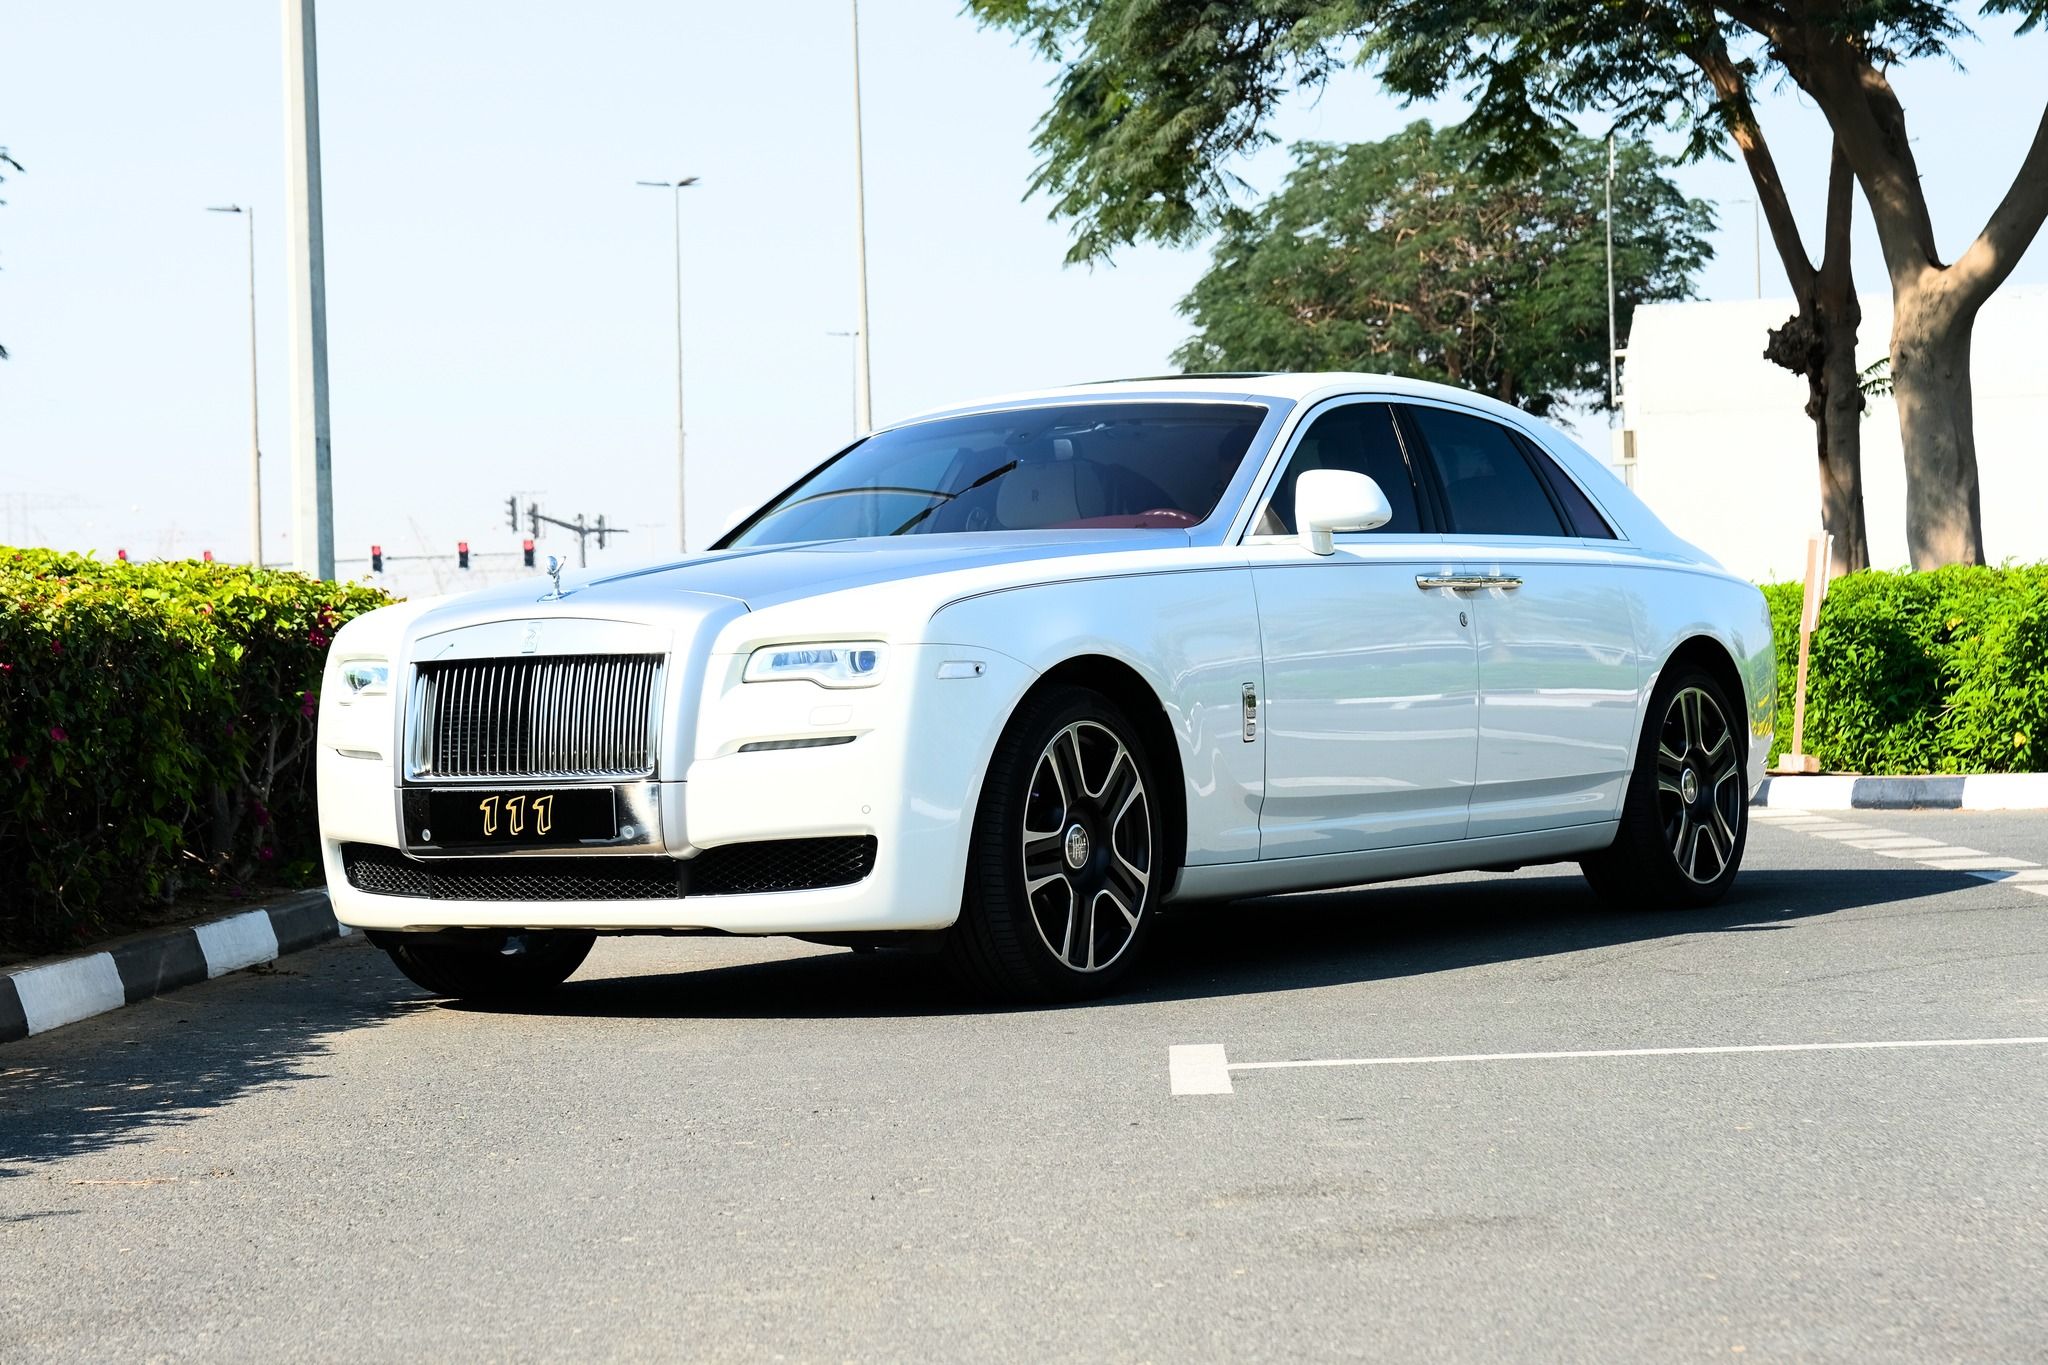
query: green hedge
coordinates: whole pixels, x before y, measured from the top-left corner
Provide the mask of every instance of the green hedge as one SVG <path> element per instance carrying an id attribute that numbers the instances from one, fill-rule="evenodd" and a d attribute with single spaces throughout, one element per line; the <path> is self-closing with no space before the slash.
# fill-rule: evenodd
<path id="1" fill-rule="evenodd" d="M 328 642 L 341 623 L 389 600 L 374 590 L 322 582 L 295 574 L 192 562 L 127 564 L 50 551 L 0 548 L 0 946 L 29 951 L 54 950 L 94 938 L 140 903 L 167 901 L 195 885 L 275 881 L 309 873 L 317 841 L 312 772 L 315 702 Z"/>
<path id="2" fill-rule="evenodd" d="M 1835 580 L 1828 591 L 1810 649 L 1806 749 L 1827 769 L 1884 774 L 2037 771 L 2048 757 L 2048 564 L 2012 567 L 1953 566 L 1923 573 L 1864 571 Z M 1764 586 L 1773 621 L 1779 673 L 1779 708 L 1772 760 L 1790 746 L 1802 585 L 1783 583 Z"/>

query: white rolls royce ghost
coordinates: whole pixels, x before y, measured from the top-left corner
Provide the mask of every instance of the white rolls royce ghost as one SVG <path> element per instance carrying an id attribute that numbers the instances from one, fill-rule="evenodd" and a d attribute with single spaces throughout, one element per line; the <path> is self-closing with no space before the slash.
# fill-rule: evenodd
<path id="1" fill-rule="evenodd" d="M 318 789 L 325 872 L 339 920 L 367 931 L 421 987 L 454 996 L 510 1001 L 560 984 L 601 934 L 711 932 L 934 946 L 979 989 L 1015 998 L 1064 999 L 1112 989 L 1140 960 L 1157 915 L 1176 903 L 1457 871 L 1576 860 L 1597 893 L 1643 905 L 1699 906 L 1722 895 L 1736 874 L 1774 720 L 1775 674 L 1770 622 L 1760 591 L 1673 534 L 1607 468 L 1528 413 L 1444 386 L 1358 373 L 1138 379 L 1040 392 L 931 413 L 869 433 L 780 492 L 707 551 L 663 565 L 388 606 L 351 622 L 335 638 L 319 702 Z"/>

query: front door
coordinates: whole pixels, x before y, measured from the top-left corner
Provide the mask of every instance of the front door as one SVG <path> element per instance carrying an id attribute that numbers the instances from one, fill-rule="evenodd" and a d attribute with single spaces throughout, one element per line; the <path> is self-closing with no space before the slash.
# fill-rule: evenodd
<path id="1" fill-rule="evenodd" d="M 1247 544 L 1259 609 L 1266 694 L 1258 711 L 1266 760 L 1260 846 L 1262 859 L 1353 852 L 1462 838 L 1475 768 L 1478 722 L 1477 661 L 1469 610 L 1452 589 L 1418 588 L 1418 579 L 1443 572 L 1442 542 L 1418 493 L 1402 438 L 1385 402 L 1338 400 L 1305 424 Z M 1338 535 L 1332 556 L 1312 555 L 1293 536 L 1293 486 L 1301 471 L 1336 467 L 1366 473 L 1378 482 L 1394 511 L 1393 521 L 1373 532 Z"/>

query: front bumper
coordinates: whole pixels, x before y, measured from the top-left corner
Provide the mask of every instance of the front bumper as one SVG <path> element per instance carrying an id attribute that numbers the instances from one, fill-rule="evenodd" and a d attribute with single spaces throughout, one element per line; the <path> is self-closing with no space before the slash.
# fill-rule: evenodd
<path id="1" fill-rule="evenodd" d="M 719 687 L 721 671 L 737 684 L 737 669 L 715 656 L 695 756 L 680 779 L 658 782 L 664 846 L 573 856 L 647 863 L 649 855 L 682 863 L 677 895 L 574 899 L 466 899 L 372 892 L 350 882 L 343 847 L 365 846 L 405 858 L 394 764 L 321 743 L 318 772 L 325 872 L 336 917 L 351 927 L 395 931 L 464 928 L 638 930 L 700 930 L 748 934 L 852 933 L 942 929 L 958 918 L 974 808 L 989 756 L 1012 706 L 1035 676 L 1021 664 L 982 650 L 971 653 L 988 667 L 972 679 L 939 679 L 937 663 L 962 654 L 956 647 L 899 646 L 901 686 L 865 694 L 854 741 L 829 746 L 741 752 L 740 739 L 796 731 L 760 711 L 771 699 L 768 688 L 810 689 L 810 683 Z M 873 839 L 872 868 L 856 882 L 797 890 L 696 892 L 688 863 L 726 849 L 763 841 Z M 843 706 L 839 696 L 790 691 L 806 721 L 812 706 Z M 445 855 L 407 860 L 419 867 L 449 867 L 473 860 Z M 520 865 L 544 866 L 556 856 L 535 851 L 518 855 Z"/>

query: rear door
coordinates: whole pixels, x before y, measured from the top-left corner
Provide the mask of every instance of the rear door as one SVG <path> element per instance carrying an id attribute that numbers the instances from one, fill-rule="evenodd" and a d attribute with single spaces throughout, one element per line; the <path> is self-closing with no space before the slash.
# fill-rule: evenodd
<path id="1" fill-rule="evenodd" d="M 1585 494 L 1539 448 L 1511 427 L 1469 410 L 1416 400 L 1398 405 L 1399 420 L 1431 496 L 1441 503 L 1445 528 L 1443 554 L 1465 586 L 1456 591 L 1471 611 L 1477 656 L 1479 739 L 1468 835 L 1478 837 L 1557 828 L 1615 818 L 1630 769 L 1641 670 L 1632 594 L 1643 589 L 1615 555 L 1613 534 Z"/>
<path id="2" fill-rule="evenodd" d="M 1258 602 L 1266 693 L 1256 711 L 1267 776 L 1260 823 L 1262 859 L 1351 852 L 1461 838 L 1474 771 L 1478 719 L 1476 654 L 1464 606 L 1449 589 L 1418 589 L 1418 577 L 1442 570 L 1443 553 L 1430 506 L 1420 494 L 1391 408 L 1383 401 L 1340 399 L 1319 408 L 1300 429 L 1246 543 Z M 1301 472 L 1314 467 L 1365 472 L 1379 483 L 1395 512 L 1391 523 L 1373 532 L 1337 534 L 1335 554 L 1309 554 L 1294 535 L 1294 486 Z"/>

